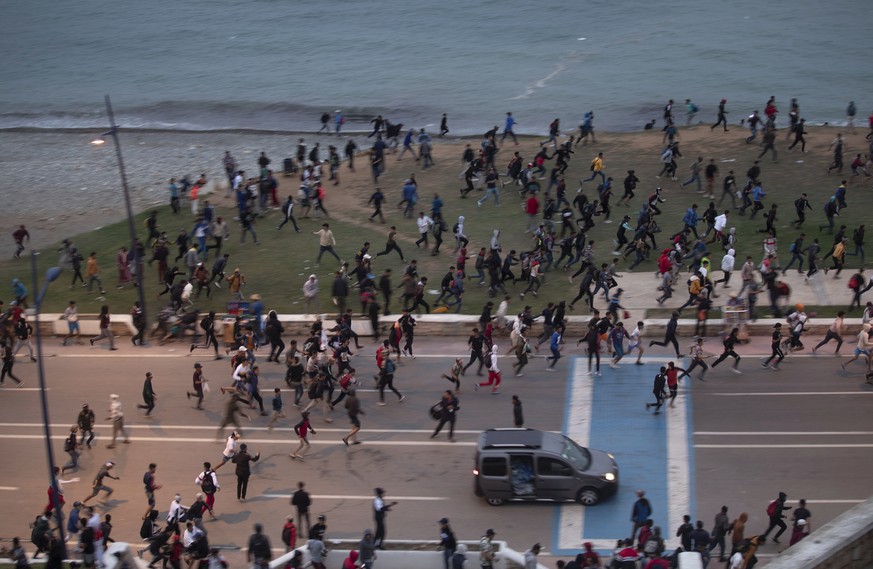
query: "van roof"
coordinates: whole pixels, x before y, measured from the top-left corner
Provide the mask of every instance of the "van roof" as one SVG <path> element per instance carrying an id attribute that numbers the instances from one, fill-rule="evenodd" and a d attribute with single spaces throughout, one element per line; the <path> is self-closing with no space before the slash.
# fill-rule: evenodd
<path id="1" fill-rule="evenodd" d="M 537 449 L 543 446 L 543 440 L 545 433 L 534 429 L 516 428 L 497 428 L 484 431 L 481 436 L 479 442 L 480 449 L 513 448 L 522 448 Z"/>

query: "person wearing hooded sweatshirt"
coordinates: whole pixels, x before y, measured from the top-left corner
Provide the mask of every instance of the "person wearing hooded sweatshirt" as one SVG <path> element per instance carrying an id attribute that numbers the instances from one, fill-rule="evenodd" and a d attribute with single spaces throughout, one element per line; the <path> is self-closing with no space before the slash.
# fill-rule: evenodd
<path id="1" fill-rule="evenodd" d="M 370 529 L 366 529 L 362 538 L 359 544 L 360 566 L 363 569 L 371 569 L 375 558 L 375 548 L 376 548 L 373 531 Z M 350 553 L 350 558 L 355 551 Z M 346 568 L 344 563 L 344 569 Z"/>
<path id="2" fill-rule="evenodd" d="M 458 252 L 461 247 L 466 247 L 469 241 L 465 233 L 465 216 L 461 215 L 458 220 L 453 229 L 453 233 L 456 241 L 456 247 L 454 252 Z"/>
<path id="3" fill-rule="evenodd" d="M 735 249 L 730 248 L 724 256 L 721 263 L 721 269 L 723 272 L 723 278 L 719 279 L 714 282 L 715 286 L 719 283 L 724 283 L 723 288 L 729 288 L 729 280 L 735 265 Z"/>
<path id="4" fill-rule="evenodd" d="M 466 560 L 467 548 L 466 544 L 458 544 L 457 548 L 454 554 L 451 559 L 451 569 L 464 569 L 464 565 Z"/>
<path id="5" fill-rule="evenodd" d="M 359 554 L 357 550 L 351 550 L 348 557 L 343 561 L 342 569 L 357 569 L 358 565 L 357 561 L 359 557 Z"/>
<path id="6" fill-rule="evenodd" d="M 772 542 L 779 544 L 778 539 L 787 528 L 786 524 L 783 520 L 785 516 L 782 511 L 793 509 L 791 506 L 786 506 L 787 494 L 779 491 L 778 498 L 769 504 L 767 508 L 767 514 L 769 518 L 769 524 L 767 529 L 760 537 L 761 542 L 765 541 L 771 530 L 779 526 L 779 531 L 774 535 Z"/>
<path id="7" fill-rule="evenodd" d="M 490 247 L 491 251 L 495 251 L 500 252 L 501 249 L 499 241 L 500 233 L 500 229 L 493 229 L 492 236 L 490 242 Z"/>
<path id="8" fill-rule="evenodd" d="M 748 520 L 748 515 L 746 512 L 742 512 L 739 517 L 733 520 L 731 524 L 732 550 L 731 556 L 742 547 L 745 541 L 745 527 Z"/>

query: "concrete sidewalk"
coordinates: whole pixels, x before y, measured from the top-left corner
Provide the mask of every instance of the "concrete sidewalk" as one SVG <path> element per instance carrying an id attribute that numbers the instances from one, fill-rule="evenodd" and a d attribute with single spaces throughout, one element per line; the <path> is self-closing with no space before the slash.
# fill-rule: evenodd
<path id="1" fill-rule="evenodd" d="M 789 285 L 791 293 L 789 299 L 789 304 L 848 306 L 851 301 L 853 293 L 848 287 L 849 280 L 857 268 L 845 269 L 836 279 L 832 270 L 827 276 L 822 270 L 807 280 L 803 274 L 792 269 L 777 278 Z M 622 304 L 630 311 L 654 308 L 679 308 L 688 298 L 686 282 L 691 275 L 686 272 L 681 272 L 674 285 L 673 297 L 667 300 L 660 307 L 654 300 L 661 296 L 661 292 L 656 290 L 660 284 L 660 280 L 653 271 L 623 271 L 621 277 L 616 279 L 619 287 L 623 288 Z M 737 259 L 737 269 L 731 275 L 730 287 L 725 288 L 720 283 L 715 290 L 719 298 L 713 298 L 715 307 L 721 307 L 727 302 L 730 292 L 739 292 L 742 285 L 739 269 L 742 261 Z M 756 306 L 766 309 L 769 302 L 766 292 L 760 295 Z M 547 275 L 547 279 L 561 278 L 561 271 L 550 271 Z M 723 274 L 720 270 L 713 270 L 714 279 L 722 278 Z M 603 305 L 602 296 L 595 306 L 599 308 Z M 852 315 L 860 317 L 861 311 L 856 309 Z"/>

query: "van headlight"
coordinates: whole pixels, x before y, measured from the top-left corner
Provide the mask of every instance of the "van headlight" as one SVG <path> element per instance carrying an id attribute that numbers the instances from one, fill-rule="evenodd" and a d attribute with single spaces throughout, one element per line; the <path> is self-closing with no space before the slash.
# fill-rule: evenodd
<path id="1" fill-rule="evenodd" d="M 615 474 L 611 473 L 608 473 L 604 474 L 603 478 L 607 481 L 613 482 L 616 478 Z"/>

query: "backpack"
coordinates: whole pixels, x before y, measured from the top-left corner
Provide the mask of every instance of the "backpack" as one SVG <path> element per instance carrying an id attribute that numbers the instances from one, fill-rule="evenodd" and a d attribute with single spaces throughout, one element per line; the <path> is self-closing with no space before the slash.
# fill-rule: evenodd
<path id="1" fill-rule="evenodd" d="M 694 103 L 691 103 L 691 111 L 692 113 L 696 113 L 699 111 L 699 107 Z"/>
<path id="2" fill-rule="evenodd" d="M 776 516 L 777 514 L 777 501 L 773 500 L 768 506 L 766 510 L 767 515 L 771 517 Z"/>
<path id="3" fill-rule="evenodd" d="M 854 290 L 860 287 L 860 280 L 857 274 L 855 274 L 849 279 L 848 284 L 848 288 Z"/>
<path id="4" fill-rule="evenodd" d="M 396 368 L 396 366 L 393 360 L 387 359 L 384 366 L 386 374 L 391 374 L 395 372 Z"/>
<path id="5" fill-rule="evenodd" d="M 200 486 L 202 491 L 207 494 L 211 494 L 215 492 L 216 488 L 212 475 L 212 471 L 203 471 L 202 478 Z"/>
<path id="6" fill-rule="evenodd" d="M 345 374 L 340 380 L 340 386 L 343 391 L 348 391 L 351 384 L 352 376 L 348 374 Z"/>
<path id="7" fill-rule="evenodd" d="M 140 537 L 145 540 L 153 537 L 154 533 L 154 524 L 151 518 L 147 517 L 142 523 L 140 531 Z"/>
<path id="8" fill-rule="evenodd" d="M 460 226 L 459 223 L 455 223 L 452 228 L 453 233 L 456 234 L 457 234 Z"/>
<path id="9" fill-rule="evenodd" d="M 789 251 L 793 253 L 796 251 L 796 242 L 792 242 L 789 248 Z"/>

